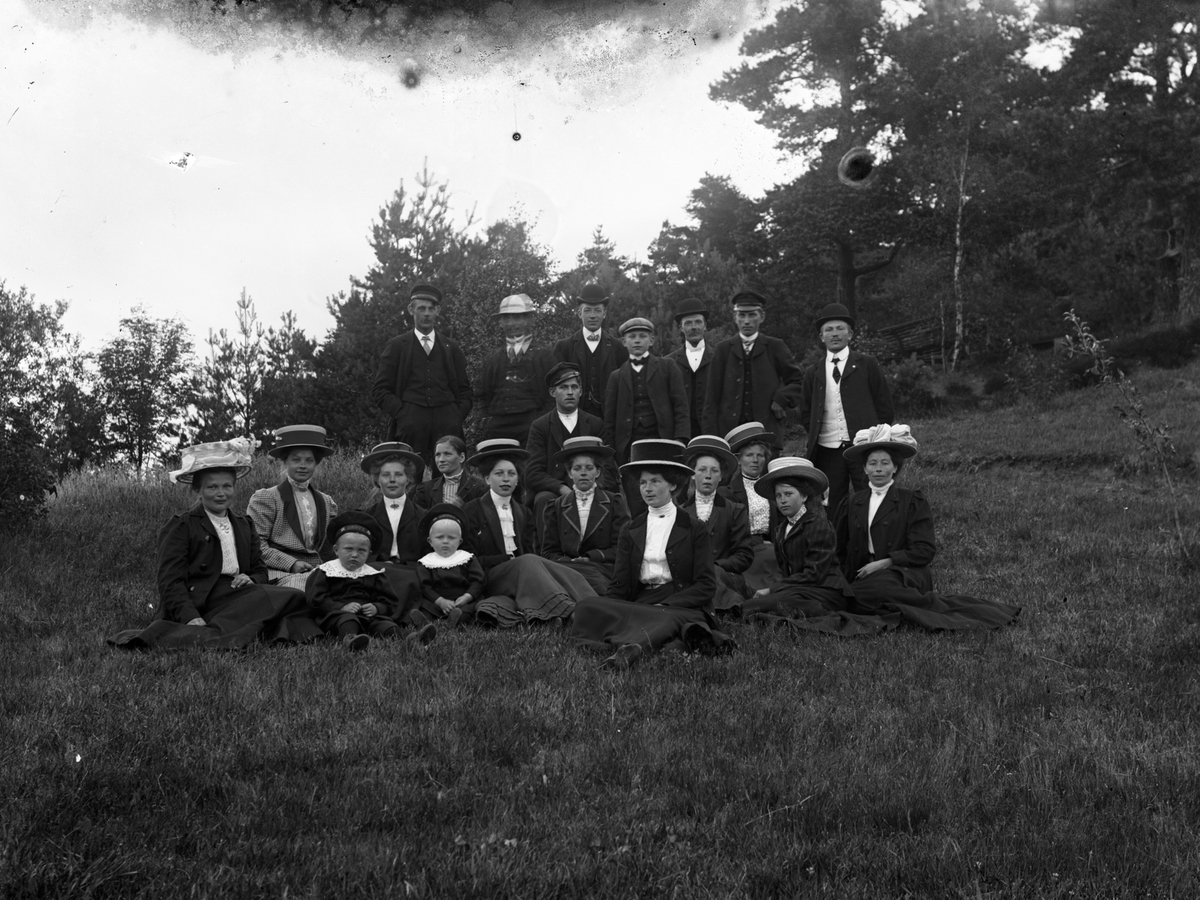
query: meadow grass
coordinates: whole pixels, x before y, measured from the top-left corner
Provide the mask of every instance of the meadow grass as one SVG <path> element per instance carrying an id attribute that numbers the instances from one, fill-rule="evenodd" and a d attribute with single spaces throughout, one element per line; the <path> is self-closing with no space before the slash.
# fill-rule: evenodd
<path id="1" fill-rule="evenodd" d="M 352 657 L 331 644 L 219 653 L 142 654 L 112 651 L 102 637 L 148 619 L 157 526 L 191 501 L 184 488 L 101 473 L 67 480 L 46 519 L 6 540 L 0 585 L 0 798 L 0 897 L 674 897 L 1189 898 L 1200 895 L 1200 756 L 1196 733 L 1200 624 L 1194 572 L 1180 560 L 1160 486 L 1151 478 L 1116 478 L 1103 462 L 1137 450 L 1100 392 L 1088 392 L 986 414 L 912 424 L 925 450 L 902 478 L 925 491 L 937 515 L 941 552 L 935 570 L 940 587 L 1020 603 L 1020 622 L 996 633 L 937 635 L 903 631 L 856 641 L 734 624 L 739 651 L 730 657 L 661 656 L 615 675 L 547 629 L 444 634 L 424 652 L 395 645 Z M 1193 442 L 1196 367 L 1139 378 L 1148 405 Z M 349 507 L 370 487 L 351 458 L 324 463 L 320 483 Z M 1192 524 L 1200 511 L 1194 477 L 1177 497 Z M 274 472 L 261 462 L 240 491 L 271 482 Z M 1003 465 L 962 464 L 966 457 L 1011 456 Z"/>

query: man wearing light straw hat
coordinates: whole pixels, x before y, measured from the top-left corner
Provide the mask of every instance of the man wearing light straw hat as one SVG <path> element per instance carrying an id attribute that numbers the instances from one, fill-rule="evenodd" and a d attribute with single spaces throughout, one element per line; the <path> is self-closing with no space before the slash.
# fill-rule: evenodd
<path id="1" fill-rule="evenodd" d="M 477 383 L 477 394 L 485 420 L 482 431 L 484 440 L 503 438 L 525 443 L 534 420 L 551 408 L 551 400 L 545 388 L 546 378 L 555 360 L 549 348 L 536 346 L 533 326 L 535 307 L 533 300 L 526 294 L 516 294 L 503 298 L 493 318 L 504 336 L 504 346 L 485 358 Z"/>

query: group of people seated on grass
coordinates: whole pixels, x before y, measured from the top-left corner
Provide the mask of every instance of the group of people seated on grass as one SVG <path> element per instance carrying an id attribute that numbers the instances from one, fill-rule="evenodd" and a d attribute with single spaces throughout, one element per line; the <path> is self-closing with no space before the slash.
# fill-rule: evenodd
<path id="1" fill-rule="evenodd" d="M 147 628 L 115 634 L 109 642 L 127 648 L 243 647 L 256 640 L 299 642 L 330 635 L 355 652 L 388 640 L 424 646 L 445 629 L 543 624 L 560 628 L 577 645 L 606 652 L 605 664 L 622 669 L 647 652 L 669 650 L 714 654 L 732 651 L 731 623 L 741 620 L 846 635 L 877 633 L 905 622 L 934 630 L 997 627 L 1015 620 L 1020 608 L 1006 603 L 934 592 L 929 567 L 936 553 L 932 515 L 920 491 L 898 487 L 896 478 L 918 447 L 907 426 L 883 424 L 858 431 L 842 456 L 865 469 L 869 485 L 827 510 L 828 477 L 806 458 L 772 455 L 777 438 L 759 422 L 746 422 L 722 436 L 702 434 L 686 442 L 660 438 L 632 440 L 627 463 L 613 466 L 614 449 L 595 435 L 568 438 L 549 462 L 570 480 L 571 491 L 541 502 L 525 488 L 531 452 L 511 437 L 480 441 L 469 459 L 462 439 L 450 434 L 436 442 L 437 476 L 425 481 L 425 462 L 406 442 L 380 443 L 360 461 L 375 490 L 363 509 L 344 512 L 312 483 L 329 448 L 324 428 L 304 424 L 280 429 L 269 452 L 283 468 L 280 484 L 254 492 L 243 515 L 231 508 L 237 480 L 249 471 L 254 446 L 243 439 L 189 447 L 172 479 L 190 485 L 199 502 L 166 523 L 158 534 L 158 616 Z"/>

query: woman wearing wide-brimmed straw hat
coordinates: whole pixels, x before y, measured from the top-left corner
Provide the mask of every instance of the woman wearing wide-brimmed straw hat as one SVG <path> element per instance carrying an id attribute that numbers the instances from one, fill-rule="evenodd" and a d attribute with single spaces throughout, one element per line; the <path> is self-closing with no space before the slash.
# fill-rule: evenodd
<path id="1" fill-rule="evenodd" d="M 268 575 L 252 520 L 230 509 L 237 480 L 250 470 L 253 444 L 246 439 L 199 444 L 183 451 L 182 468 L 169 474 L 173 482 L 188 484 L 199 500 L 190 511 L 173 516 L 158 532 L 158 580 L 159 602 L 153 623 L 145 629 L 122 632 L 109 638 L 109 644 L 132 649 L 171 649 L 196 646 L 225 649 L 242 648 L 258 640 L 306 640 L 320 635 L 320 629 L 307 612 L 302 591 L 265 585 Z"/>
<path id="2" fill-rule="evenodd" d="M 529 456 L 515 439 L 497 438 L 480 442 L 468 463 L 478 471 L 490 488 L 488 494 L 463 506 L 465 527 L 464 548 L 477 557 L 487 576 L 485 596 L 475 607 L 475 621 L 500 627 L 512 627 L 523 623 L 546 622 L 564 624 L 569 620 L 577 601 L 596 593 L 579 573 L 534 555 L 534 530 L 530 514 L 516 499 L 521 475 L 520 468 Z"/>
<path id="3" fill-rule="evenodd" d="M 675 505 L 673 495 L 692 476 L 692 469 L 684 463 L 685 445 L 675 440 L 651 439 L 632 442 L 629 462 L 622 467 L 622 475 L 634 474 L 647 511 L 636 516 L 620 534 L 612 582 L 605 596 L 587 599 L 577 605 L 570 637 L 583 647 L 614 651 L 605 661 L 606 667 L 625 668 L 643 654 L 654 650 L 673 649 L 714 653 L 733 649 L 733 640 L 716 629 L 712 614 L 716 585 L 707 528 Z"/>
<path id="4" fill-rule="evenodd" d="M 326 542 L 327 525 L 339 512 L 332 497 L 312 487 L 311 480 L 322 459 L 330 452 L 324 428 L 314 425 L 294 425 L 277 429 L 274 434 L 275 440 L 268 453 L 280 461 L 285 478 L 277 485 L 255 491 L 248 504 L 247 513 L 255 525 L 263 548 L 263 556 L 273 583 L 303 590 L 310 571 L 333 556 Z"/>
<path id="5" fill-rule="evenodd" d="M 1013 622 L 1021 608 L 997 601 L 935 592 L 929 567 L 937 551 L 931 507 L 919 490 L 901 488 L 894 482 L 906 462 L 917 454 L 918 446 L 907 425 L 882 424 L 856 432 L 853 445 L 842 453 L 850 463 L 864 466 L 870 487 L 847 497 L 838 513 L 836 529 L 841 565 L 854 593 L 853 611 L 861 615 L 882 616 L 890 625 L 905 622 L 932 630 L 954 630 L 997 627 Z"/>
<path id="6" fill-rule="evenodd" d="M 683 509 L 695 519 L 708 527 L 718 586 L 714 604 L 718 612 L 735 607 L 750 595 L 743 575 L 754 562 L 754 545 L 751 540 L 745 506 L 721 494 L 719 488 L 731 479 L 738 468 L 738 463 L 725 439 L 714 435 L 699 435 L 688 443 L 684 461 L 693 469 L 694 494 Z"/>
<path id="7" fill-rule="evenodd" d="M 723 494 L 746 508 L 754 556 L 752 564 L 743 575 L 750 591 L 758 590 L 777 581 L 780 575 L 771 541 L 779 526 L 780 518 L 772 498 L 767 498 L 754 489 L 758 479 L 763 476 L 773 455 L 776 435 L 766 430 L 762 422 L 752 421 L 733 428 L 725 437 L 738 461 L 738 470 L 721 490 Z"/>
<path id="8" fill-rule="evenodd" d="M 834 531 L 821 505 L 821 500 L 828 487 L 827 477 L 806 459 L 795 457 L 780 457 L 770 463 L 767 472 L 756 481 L 755 489 L 762 497 L 771 497 L 780 515 L 780 523 L 773 537 L 775 554 L 781 573 L 780 581 L 758 591 L 742 605 L 743 614 L 770 613 L 790 618 L 819 617 L 847 609 L 852 595 L 838 565 Z"/>
<path id="9" fill-rule="evenodd" d="M 574 489 L 570 494 L 558 497 L 545 505 L 542 556 L 576 571 L 583 576 L 598 594 L 605 592 L 612 578 L 618 537 L 630 517 L 623 497 L 598 486 L 606 461 L 613 457 L 614 451 L 595 435 L 566 438 L 561 450 L 553 456 L 553 467 L 563 466 Z"/>

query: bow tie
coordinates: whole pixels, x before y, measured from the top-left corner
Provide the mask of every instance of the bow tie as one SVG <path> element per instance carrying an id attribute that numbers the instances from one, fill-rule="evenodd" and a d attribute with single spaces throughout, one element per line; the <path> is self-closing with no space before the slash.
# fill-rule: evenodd
<path id="1" fill-rule="evenodd" d="M 585 338 L 588 342 L 592 342 L 594 343 L 599 341 L 600 337 L 599 333 L 589 333 L 585 332 Z"/>
<path id="2" fill-rule="evenodd" d="M 637 360 L 630 359 L 630 363 L 632 367 L 635 371 L 640 372 L 645 364 L 645 356 Z"/>
<path id="3" fill-rule="evenodd" d="M 399 502 L 389 503 L 389 507 L 392 509 L 400 509 L 402 504 Z"/>

